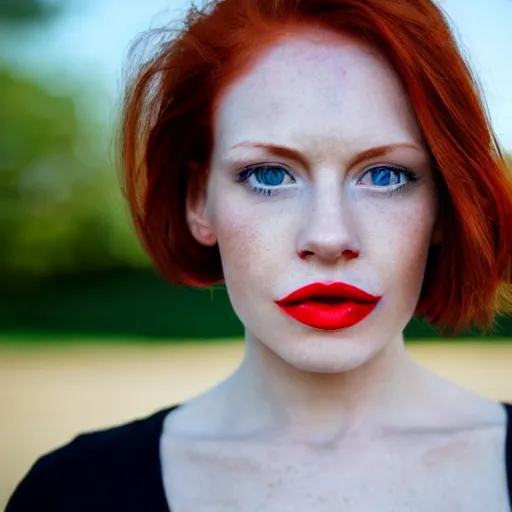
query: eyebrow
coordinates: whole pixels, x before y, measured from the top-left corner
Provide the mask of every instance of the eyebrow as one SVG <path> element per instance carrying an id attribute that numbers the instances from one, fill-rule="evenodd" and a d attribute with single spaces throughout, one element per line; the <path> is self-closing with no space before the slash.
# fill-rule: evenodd
<path id="1" fill-rule="evenodd" d="M 421 148 L 417 145 L 413 143 L 397 143 L 393 144 L 382 145 L 370 148 L 356 154 L 349 162 L 348 167 L 350 168 L 368 159 L 384 156 L 400 148 L 406 148 L 415 150 L 421 153 Z M 269 153 L 277 156 L 292 159 L 299 162 L 305 167 L 309 166 L 307 159 L 298 151 L 292 148 L 286 146 L 264 143 L 243 142 L 232 147 L 250 147 L 264 149 Z"/>

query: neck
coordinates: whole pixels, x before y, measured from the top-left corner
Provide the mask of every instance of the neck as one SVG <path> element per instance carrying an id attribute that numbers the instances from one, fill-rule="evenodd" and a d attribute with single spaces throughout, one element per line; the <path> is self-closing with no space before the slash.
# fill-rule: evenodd
<path id="1" fill-rule="evenodd" d="M 237 413 L 231 424 L 240 436 L 249 434 L 275 438 L 285 438 L 304 443 L 324 443 L 356 430 L 377 428 L 388 423 L 390 418 L 396 418 L 399 410 L 405 410 L 406 400 L 418 400 L 413 381 L 418 379 L 418 365 L 411 360 L 405 348 L 402 337 L 391 342 L 379 353 L 357 368 L 337 373 L 321 373 L 302 371 L 289 364 L 256 340 L 247 336 L 246 341 L 246 352 L 242 364 L 227 382 L 230 408 Z"/>

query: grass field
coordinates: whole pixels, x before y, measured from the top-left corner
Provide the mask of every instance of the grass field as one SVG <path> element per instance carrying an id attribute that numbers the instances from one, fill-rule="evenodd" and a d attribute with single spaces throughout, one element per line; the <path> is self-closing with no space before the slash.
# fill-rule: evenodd
<path id="1" fill-rule="evenodd" d="M 0 424 L 0 510 L 2 510 L 15 485 L 39 455 L 64 443 L 80 432 L 104 427 L 149 414 L 162 407 L 185 400 L 221 379 L 234 369 L 242 357 L 243 345 L 239 341 L 174 344 L 155 343 L 145 344 L 98 341 L 94 343 L 74 340 L 72 344 L 52 343 L 49 338 L 44 344 L 18 343 L 0 343 L 0 402 L 3 414 Z M 464 386 L 496 400 L 512 402 L 512 343 L 488 342 L 450 343 L 435 342 L 409 344 L 409 350 L 414 358 L 438 373 Z"/>

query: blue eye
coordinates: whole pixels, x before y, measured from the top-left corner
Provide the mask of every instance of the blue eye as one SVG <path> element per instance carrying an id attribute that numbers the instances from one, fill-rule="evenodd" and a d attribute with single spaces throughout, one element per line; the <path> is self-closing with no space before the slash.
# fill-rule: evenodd
<path id="1" fill-rule="evenodd" d="M 397 175 L 391 171 L 387 169 L 379 169 L 370 171 L 372 182 L 372 184 L 376 185 L 385 186 L 389 185 L 396 181 Z"/>
<path id="2" fill-rule="evenodd" d="M 394 166 L 379 166 L 370 169 L 362 176 L 358 182 L 358 184 L 378 188 L 383 188 L 396 190 L 400 189 L 409 183 L 417 180 L 416 175 L 410 170 Z"/>
<path id="3" fill-rule="evenodd" d="M 245 168 L 237 176 L 237 181 L 247 183 L 250 189 L 257 193 L 269 196 L 275 195 L 287 188 L 294 185 L 296 182 L 293 176 L 285 168 L 278 165 L 256 165 Z"/>
<path id="4" fill-rule="evenodd" d="M 263 185 L 268 186 L 277 186 L 282 184 L 286 176 L 284 170 L 279 168 L 273 167 L 259 167 L 254 173 L 256 180 Z"/>

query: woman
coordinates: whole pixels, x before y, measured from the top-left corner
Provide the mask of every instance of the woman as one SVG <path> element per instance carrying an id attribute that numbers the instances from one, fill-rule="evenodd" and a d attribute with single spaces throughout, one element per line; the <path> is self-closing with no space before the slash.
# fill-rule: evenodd
<path id="1" fill-rule="evenodd" d="M 413 362 L 404 348 L 402 331 L 412 316 L 421 314 L 439 327 L 458 331 L 467 326 L 490 327 L 497 312 L 509 313 L 512 242 L 512 185 L 470 75 L 439 9 L 428 0 L 223 0 L 190 12 L 184 29 L 143 66 L 128 92 L 123 129 L 123 167 L 127 194 L 139 234 L 156 267 L 169 281 L 201 287 L 224 281 L 234 309 L 245 326 L 246 354 L 239 368 L 222 383 L 189 401 L 128 425 L 80 436 L 68 445 L 40 459 L 15 491 L 6 512 L 26 510 L 277 511 L 506 511 L 510 509 L 511 451 L 510 409 L 452 384 Z"/>

